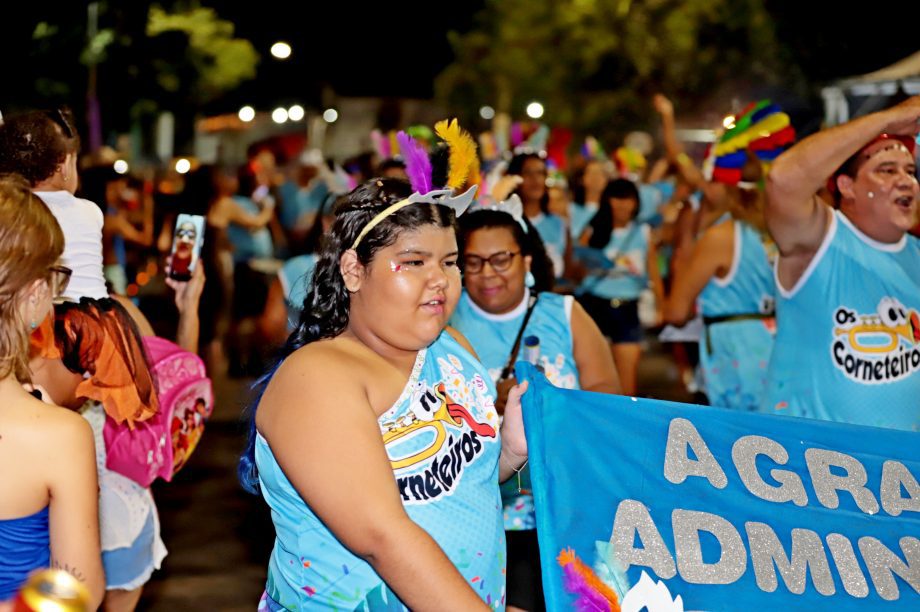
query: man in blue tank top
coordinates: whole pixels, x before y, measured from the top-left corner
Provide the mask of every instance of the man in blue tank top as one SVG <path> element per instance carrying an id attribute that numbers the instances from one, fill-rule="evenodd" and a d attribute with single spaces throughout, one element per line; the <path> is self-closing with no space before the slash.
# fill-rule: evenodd
<path id="1" fill-rule="evenodd" d="M 763 409 L 783 414 L 916 431 L 920 430 L 920 241 L 907 233 L 917 220 L 919 190 L 916 170 L 915 139 L 920 127 L 920 95 L 898 105 L 815 134 L 780 156 L 772 166 L 767 185 L 767 222 L 781 254 L 776 265 L 778 334 L 770 368 L 770 384 Z M 817 195 L 830 175 L 827 187 L 834 199 L 834 210 Z"/>

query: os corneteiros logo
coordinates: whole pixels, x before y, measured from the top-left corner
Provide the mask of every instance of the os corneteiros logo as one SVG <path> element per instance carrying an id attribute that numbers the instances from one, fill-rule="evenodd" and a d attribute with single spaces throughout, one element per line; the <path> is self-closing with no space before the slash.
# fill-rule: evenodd
<path id="1" fill-rule="evenodd" d="M 834 365 L 851 380 L 864 384 L 881 384 L 898 381 L 920 370 L 920 315 L 916 310 L 908 309 L 897 299 L 885 296 L 879 302 L 876 313 L 861 314 L 845 306 L 838 307 L 834 314 L 834 325 L 831 351 Z"/>

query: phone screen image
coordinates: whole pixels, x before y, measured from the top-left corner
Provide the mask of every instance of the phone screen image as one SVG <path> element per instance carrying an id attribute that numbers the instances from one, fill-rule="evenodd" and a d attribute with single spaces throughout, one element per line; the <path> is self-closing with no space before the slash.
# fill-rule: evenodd
<path id="1" fill-rule="evenodd" d="M 177 280 L 186 281 L 190 279 L 199 259 L 204 237 L 204 217 L 198 215 L 178 214 L 170 258 L 170 269 L 169 276 Z"/>

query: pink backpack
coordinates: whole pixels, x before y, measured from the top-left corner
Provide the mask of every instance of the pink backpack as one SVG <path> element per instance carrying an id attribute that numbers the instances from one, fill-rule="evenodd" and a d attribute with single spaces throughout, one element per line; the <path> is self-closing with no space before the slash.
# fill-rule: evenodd
<path id="1" fill-rule="evenodd" d="M 157 337 L 144 337 L 143 342 L 150 361 L 150 369 L 155 381 L 159 402 L 159 411 L 148 420 L 137 423 L 132 431 L 126 424 L 119 425 L 107 416 L 103 434 L 107 453 L 106 467 L 129 478 L 146 488 L 158 477 L 168 482 L 186 462 L 200 440 L 206 421 L 212 413 L 214 404 L 212 384 L 206 373 L 203 361 L 196 355 L 184 350 L 170 341 Z"/>

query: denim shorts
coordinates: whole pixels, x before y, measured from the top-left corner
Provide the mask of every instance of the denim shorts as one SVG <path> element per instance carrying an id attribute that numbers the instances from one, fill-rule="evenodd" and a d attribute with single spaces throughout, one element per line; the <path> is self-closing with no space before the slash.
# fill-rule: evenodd
<path id="1" fill-rule="evenodd" d="M 640 343 L 642 335 L 642 330 L 638 314 L 638 299 L 626 299 L 628 300 L 602 298 L 591 294 L 583 294 L 577 298 L 579 302 L 599 327 L 602 333 L 614 344 L 627 343 Z"/>

